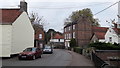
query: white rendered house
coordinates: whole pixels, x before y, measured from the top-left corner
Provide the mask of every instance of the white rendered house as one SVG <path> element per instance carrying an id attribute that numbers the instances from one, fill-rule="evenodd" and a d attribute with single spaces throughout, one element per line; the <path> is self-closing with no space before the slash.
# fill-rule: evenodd
<path id="1" fill-rule="evenodd" d="M 33 47 L 34 45 L 34 30 L 32 26 L 29 18 L 26 12 L 22 11 L 19 10 L 21 9 L 0 9 L 0 17 L 1 15 L 0 20 L 0 51 L 1 49 L 0 53 L 0 57 L 10 57 L 10 55 L 15 54 L 21 53 L 20 52 L 24 49 L 28 47 Z"/>
<path id="2" fill-rule="evenodd" d="M 105 40 L 107 44 L 108 42 L 113 44 L 116 43 L 120 43 L 120 28 L 109 28 L 106 34 L 105 35 Z"/>

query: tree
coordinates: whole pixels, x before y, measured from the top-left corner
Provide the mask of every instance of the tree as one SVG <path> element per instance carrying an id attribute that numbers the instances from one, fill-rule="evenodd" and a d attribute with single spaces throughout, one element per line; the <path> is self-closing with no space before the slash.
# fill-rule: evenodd
<path id="1" fill-rule="evenodd" d="M 90 9 L 88 8 L 85 9 L 76 11 L 72 12 L 72 13 L 69 17 L 71 22 L 76 22 L 80 19 L 82 18 L 80 17 L 85 17 L 91 21 L 93 26 L 99 26 L 101 25 L 97 22 L 100 20 L 93 18 L 93 15 Z"/>
<path id="2" fill-rule="evenodd" d="M 35 29 L 41 28 L 45 28 L 45 27 L 48 23 L 47 24 L 43 18 L 43 16 L 40 17 L 38 14 L 39 13 L 34 13 L 33 11 L 30 15 L 30 19 L 34 29 L 37 30 Z"/>

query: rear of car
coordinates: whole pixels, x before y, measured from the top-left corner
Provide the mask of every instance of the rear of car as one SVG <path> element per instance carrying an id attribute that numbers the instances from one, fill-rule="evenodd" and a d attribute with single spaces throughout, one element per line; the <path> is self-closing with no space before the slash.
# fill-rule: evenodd
<path id="1" fill-rule="evenodd" d="M 52 54 L 53 52 L 53 48 L 51 46 L 47 46 L 43 49 L 43 53 L 48 53 Z"/>

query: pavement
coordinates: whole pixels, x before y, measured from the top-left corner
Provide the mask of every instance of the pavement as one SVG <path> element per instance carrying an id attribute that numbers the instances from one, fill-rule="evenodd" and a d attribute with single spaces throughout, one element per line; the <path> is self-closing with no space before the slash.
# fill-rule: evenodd
<path id="1" fill-rule="evenodd" d="M 68 51 L 68 54 L 69 52 L 72 56 L 72 60 L 69 66 L 94 66 L 94 64 L 91 60 L 84 56 L 80 54 L 76 53 L 72 51 Z"/>

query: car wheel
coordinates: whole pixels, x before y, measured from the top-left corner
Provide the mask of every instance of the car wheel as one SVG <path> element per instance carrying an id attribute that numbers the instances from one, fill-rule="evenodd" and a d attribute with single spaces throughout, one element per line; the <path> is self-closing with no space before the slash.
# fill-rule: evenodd
<path id="1" fill-rule="evenodd" d="M 34 54 L 32 58 L 34 61 L 36 58 Z"/>
<path id="2" fill-rule="evenodd" d="M 20 56 L 18 59 L 21 60 Z"/>
<path id="3" fill-rule="evenodd" d="M 40 55 L 40 58 L 42 58 L 42 55 Z"/>

